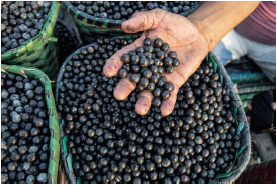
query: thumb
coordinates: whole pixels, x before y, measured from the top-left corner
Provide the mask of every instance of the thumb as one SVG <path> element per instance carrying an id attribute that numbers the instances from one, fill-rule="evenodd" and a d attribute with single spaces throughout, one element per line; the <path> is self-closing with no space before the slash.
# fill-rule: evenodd
<path id="1" fill-rule="evenodd" d="M 137 12 L 134 14 L 132 16 L 129 20 L 124 21 L 121 26 L 122 30 L 127 33 L 135 33 L 140 31 L 144 31 L 152 28 L 156 28 L 163 17 L 166 13 L 166 11 L 161 9 L 156 9 L 146 12 Z"/>

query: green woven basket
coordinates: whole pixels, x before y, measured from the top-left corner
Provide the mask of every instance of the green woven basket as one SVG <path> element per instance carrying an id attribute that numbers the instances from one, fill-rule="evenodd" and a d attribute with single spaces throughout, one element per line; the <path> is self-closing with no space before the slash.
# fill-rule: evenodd
<path id="1" fill-rule="evenodd" d="M 55 104 L 54 95 L 53 95 L 51 82 L 48 76 L 42 71 L 35 68 L 27 68 L 19 66 L 13 65 L 11 66 L 3 64 L 1 66 L 1 72 L 9 73 L 13 73 L 21 75 L 26 78 L 37 79 L 39 79 L 45 89 L 45 97 L 47 104 L 48 111 L 49 117 L 49 124 L 51 136 L 50 143 L 50 157 L 48 171 L 48 183 L 51 184 L 57 184 L 58 173 L 58 169 L 60 156 L 60 148 L 59 139 L 60 141 L 59 131 L 58 116 Z"/>
<path id="2" fill-rule="evenodd" d="M 220 82 L 227 86 L 227 92 L 231 98 L 232 102 L 232 111 L 234 116 L 236 120 L 236 133 L 240 135 L 241 139 L 241 147 L 236 151 L 235 160 L 231 162 L 230 166 L 226 171 L 226 173 L 217 175 L 215 179 L 212 180 L 208 183 L 213 183 L 217 184 L 224 183 L 231 183 L 235 181 L 241 174 L 245 169 L 250 159 L 251 145 L 251 141 L 249 127 L 244 110 L 242 103 L 239 96 L 235 85 L 233 84 L 224 67 L 218 59 L 214 56 L 212 52 L 209 52 L 205 58 L 213 63 L 213 68 L 214 72 L 218 73 L 220 77 Z M 60 133 L 61 140 L 60 141 L 62 157 L 63 164 L 65 171 L 67 177 L 70 183 L 75 184 L 81 184 L 81 178 L 75 176 L 73 168 L 73 161 L 72 156 L 69 152 L 66 144 L 68 140 L 68 136 L 64 133 L 63 129 L 65 126 L 64 120 L 62 119 L 62 115 L 59 113 Z M 94 43 L 84 46 L 76 51 L 66 59 L 61 68 L 56 82 L 56 89 L 55 96 L 57 100 L 59 93 L 59 87 L 63 85 L 62 81 L 63 79 L 63 75 L 65 71 L 65 67 L 68 61 L 71 60 L 72 56 L 81 53 L 81 50 L 84 48 L 90 47 L 94 45 Z"/>
<path id="3" fill-rule="evenodd" d="M 84 44 L 88 44 L 94 42 L 96 38 L 100 37 L 109 38 L 119 36 L 126 36 L 131 35 L 126 33 L 121 29 L 121 24 L 124 22 L 121 20 L 117 20 L 101 18 L 97 18 L 93 16 L 79 10 L 75 7 L 72 5 L 70 1 L 62 1 L 65 6 L 68 12 L 72 15 L 84 43 Z M 180 15 L 185 16 L 187 16 L 191 14 L 195 9 L 199 7 L 201 3 L 193 7 L 189 10 L 180 14 Z"/>
<path id="4" fill-rule="evenodd" d="M 241 138 L 241 147 L 236 152 L 235 157 L 235 161 L 232 162 L 230 166 L 226 171 L 226 173 L 217 175 L 215 179 L 208 183 L 215 184 L 223 184 L 221 183 L 228 184 L 233 183 L 237 179 L 238 179 L 248 164 L 250 159 L 251 147 L 251 139 L 249 126 L 246 117 L 243 105 L 238 94 L 238 91 L 235 84 L 231 80 L 224 67 L 214 54 L 210 51 L 206 57 L 206 60 L 213 62 L 213 67 L 215 72 L 219 73 L 221 83 L 227 86 L 227 92 L 231 98 L 232 102 L 232 107 L 233 114 L 236 120 L 236 134 L 239 134 Z"/>
<path id="5" fill-rule="evenodd" d="M 57 42 L 57 38 L 56 27 L 55 27 L 60 7 L 60 3 L 52 0 L 52 5 L 49 13 L 46 19 L 46 22 L 43 27 L 40 31 L 38 35 L 32 38 L 21 44 L 18 48 L 12 49 L 2 54 L 1 55 L 1 60 L 3 64 L 14 65 L 19 65 L 23 67 L 35 67 L 43 71 L 49 76 L 51 80 L 54 80 L 56 76 L 59 69 L 57 64 L 58 62 Z"/>

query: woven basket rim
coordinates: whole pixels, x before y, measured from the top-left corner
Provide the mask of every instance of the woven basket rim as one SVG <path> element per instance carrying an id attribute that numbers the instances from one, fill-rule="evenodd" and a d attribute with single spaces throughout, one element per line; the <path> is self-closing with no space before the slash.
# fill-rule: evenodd
<path id="1" fill-rule="evenodd" d="M 1 60 L 8 60 L 13 59 L 12 56 L 12 55 L 16 55 L 16 57 L 20 57 L 24 55 L 25 53 L 29 52 L 28 47 L 32 47 L 33 43 L 38 41 L 43 40 L 46 42 L 48 42 L 48 40 L 51 36 L 52 34 L 57 20 L 58 14 L 60 7 L 60 3 L 57 1 L 52 1 L 52 4 L 49 12 L 47 16 L 46 21 L 43 26 L 38 35 L 29 39 L 23 43 L 18 47 L 13 49 L 11 49 L 2 54 L 1 55 Z M 36 47 L 32 48 L 35 49 L 35 48 Z"/>
<path id="2" fill-rule="evenodd" d="M 3 70 L 9 73 L 12 73 L 20 75 L 24 77 L 25 78 L 27 77 L 32 79 L 40 79 L 43 87 L 45 88 L 45 100 L 47 104 L 48 113 L 49 127 L 51 129 L 50 121 L 56 129 L 54 135 L 57 137 L 52 137 L 52 133 L 51 131 L 50 138 L 50 149 L 49 154 L 50 154 L 49 158 L 48 175 L 48 183 L 55 183 L 56 185 L 58 178 L 58 169 L 60 158 L 60 147 L 59 143 L 60 137 L 59 133 L 58 116 L 55 103 L 51 82 L 49 78 L 43 71 L 33 67 L 23 67 L 15 65 L 11 65 L 1 64 L 1 71 Z M 20 73 L 9 72 L 9 69 L 14 69 L 12 68 L 16 68 L 20 69 Z M 51 90 L 52 95 L 46 92 L 50 90 L 48 90 L 44 87 L 48 86 Z M 50 157 L 54 154 L 55 154 L 54 158 L 58 160 L 56 161 Z M 38 78 L 36 78 L 36 75 L 42 75 L 42 77 Z M 53 175 L 51 172 L 55 172 L 57 173 Z M 54 153 L 52 153 L 52 152 L 54 148 Z M 53 110 L 51 111 L 49 113 L 49 110 Z M 26 72 L 27 74 L 24 73 Z M 53 114 L 52 116 L 50 115 Z"/>
<path id="3" fill-rule="evenodd" d="M 121 28 L 121 26 L 124 21 L 120 20 L 111 19 L 105 18 L 99 18 L 89 14 L 85 12 L 83 12 L 79 10 L 74 6 L 72 4 L 70 1 L 63 1 L 63 3 L 66 7 L 67 11 L 74 17 L 81 21 L 83 21 L 86 19 L 87 19 L 86 23 L 91 24 L 96 26 L 101 27 L 104 22 L 107 22 L 107 26 L 105 26 L 105 28 L 116 29 L 124 31 Z M 200 6 L 202 2 L 200 0 L 200 3 L 196 5 L 195 6 L 195 7 L 185 12 L 179 13 L 179 15 L 186 16 L 187 16 L 190 14 Z M 80 12 L 79 13 L 76 17 L 75 14 L 76 12 Z"/>
<path id="4" fill-rule="evenodd" d="M 63 3 L 66 7 L 66 8 L 72 16 L 76 18 L 81 21 L 84 21 L 85 17 L 87 19 L 87 23 L 90 24 L 96 25 L 97 26 L 101 26 L 104 22 L 108 22 L 106 27 L 104 28 L 114 28 L 119 30 L 123 30 L 121 28 L 121 24 L 125 21 L 119 20 L 103 18 L 100 18 L 90 15 L 85 12 L 82 12 L 76 8 L 76 7 L 72 5 L 70 1 L 63 1 Z M 81 12 L 78 14 L 79 15 L 75 17 L 75 13 L 77 12 Z"/>
<path id="5" fill-rule="evenodd" d="M 233 96 L 237 98 L 238 109 L 237 118 L 239 113 L 243 117 L 240 117 L 240 122 L 244 122 L 244 126 L 243 129 L 240 134 L 242 136 L 243 132 L 246 139 L 244 141 L 242 137 L 241 138 L 241 143 L 244 142 L 246 147 L 237 157 L 240 161 L 239 160 L 239 164 L 235 165 L 235 168 L 238 170 L 232 174 L 228 177 L 221 178 L 217 179 L 211 183 L 219 184 L 224 183 L 232 183 L 242 174 L 250 160 L 251 148 L 251 142 L 250 129 L 247 120 L 243 105 L 237 92 L 238 92 L 236 86 L 231 80 L 224 67 L 215 55 L 210 51 L 208 54 L 208 56 L 213 58 L 214 60 L 218 65 L 222 74 L 223 78 L 228 78 L 224 80 L 228 80 L 228 85 Z"/>

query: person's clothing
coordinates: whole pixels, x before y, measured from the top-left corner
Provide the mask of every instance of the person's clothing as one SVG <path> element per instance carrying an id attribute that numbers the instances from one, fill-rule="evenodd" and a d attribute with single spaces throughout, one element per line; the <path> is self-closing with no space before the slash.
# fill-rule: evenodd
<path id="1" fill-rule="evenodd" d="M 276 111 L 271 108 L 271 106 L 272 102 L 276 102 L 276 90 L 272 90 L 270 91 L 266 91 L 254 96 L 252 101 L 251 120 L 251 125 L 250 127 L 251 131 L 256 132 L 262 132 L 263 130 L 267 130 L 273 127 L 276 127 Z"/>
<path id="2" fill-rule="evenodd" d="M 243 21 L 238 25 L 234 28 L 238 33 L 251 40 L 254 41 L 268 45 L 276 45 L 276 1 L 262 1 L 254 11 Z"/>
<path id="3" fill-rule="evenodd" d="M 224 66 L 232 60 L 237 59 L 241 57 L 246 55 L 254 61 L 261 69 L 270 80 L 276 83 L 276 45 L 274 46 L 267 45 L 253 41 L 241 35 L 233 29 L 211 50 L 215 55 L 221 62 Z"/>

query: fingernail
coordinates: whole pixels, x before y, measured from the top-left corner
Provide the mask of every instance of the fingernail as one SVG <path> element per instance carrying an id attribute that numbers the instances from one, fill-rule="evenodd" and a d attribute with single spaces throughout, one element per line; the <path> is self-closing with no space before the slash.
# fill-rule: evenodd
<path id="1" fill-rule="evenodd" d="M 118 70 L 117 67 L 116 63 L 115 65 L 113 61 L 110 60 L 108 61 L 107 62 L 104 69 L 105 69 L 105 74 L 107 75 L 111 75 L 112 73 L 113 72 Z"/>
<path id="2" fill-rule="evenodd" d="M 123 31 L 136 32 L 136 29 L 132 27 L 136 26 L 132 24 L 136 22 L 135 19 L 136 18 L 131 18 L 127 20 L 122 23 L 122 29 Z"/>

